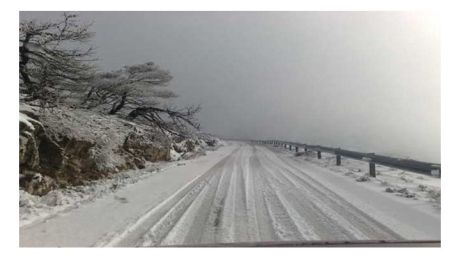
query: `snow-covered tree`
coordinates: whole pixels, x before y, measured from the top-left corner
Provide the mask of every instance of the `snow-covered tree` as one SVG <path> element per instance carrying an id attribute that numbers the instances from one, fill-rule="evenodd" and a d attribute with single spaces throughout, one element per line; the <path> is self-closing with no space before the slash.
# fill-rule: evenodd
<path id="1" fill-rule="evenodd" d="M 80 89 L 92 76 L 92 67 L 89 62 L 92 61 L 91 56 L 94 50 L 90 47 L 84 47 L 84 43 L 93 36 L 89 30 L 90 24 L 79 24 L 77 14 L 72 14 L 64 13 L 60 21 L 50 22 L 24 21 L 20 22 L 19 53 L 20 91 L 25 101 L 33 101 L 37 100 L 47 102 L 54 102 L 59 92 L 58 90 L 66 89 L 70 91 Z"/>
<path id="2" fill-rule="evenodd" d="M 118 115 L 125 118 L 152 125 L 172 134 L 179 135 L 186 135 L 190 132 L 190 127 L 198 129 L 200 125 L 194 117 L 200 111 L 200 106 L 192 106 L 184 108 L 178 108 L 166 105 L 162 100 L 178 97 L 177 95 L 167 87 L 172 78 L 169 71 L 161 69 L 160 67 L 152 62 L 147 63 L 123 67 L 122 69 L 110 72 L 99 73 L 95 76 L 91 87 L 86 95 L 83 105 L 90 109 L 98 107 L 102 107 L 103 111 L 111 115 Z"/>
<path id="3" fill-rule="evenodd" d="M 200 128 L 200 124 L 196 118 L 197 113 L 201 110 L 201 106 L 191 106 L 181 109 L 174 107 L 167 107 L 163 108 L 151 106 L 143 106 L 137 108 L 133 110 L 128 114 L 127 118 L 131 120 L 136 120 L 149 123 L 157 127 L 164 132 L 165 131 L 177 136 L 186 136 L 191 133 L 190 128 L 198 130 Z"/>
<path id="4" fill-rule="evenodd" d="M 95 76 L 90 89 L 86 96 L 84 103 L 87 107 L 91 108 L 103 105 L 109 114 L 113 115 L 118 113 L 122 110 L 126 111 L 141 106 L 154 106 L 158 104 L 158 99 L 166 99 L 176 97 L 176 95 L 166 87 L 172 78 L 169 72 L 160 68 L 152 62 L 148 63 L 123 67 L 122 69 L 110 72 L 100 73 Z"/>

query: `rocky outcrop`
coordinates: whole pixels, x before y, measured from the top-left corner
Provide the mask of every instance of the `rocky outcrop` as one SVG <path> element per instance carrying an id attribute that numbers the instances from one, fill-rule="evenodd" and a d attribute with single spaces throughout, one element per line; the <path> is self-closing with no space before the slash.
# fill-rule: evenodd
<path id="1" fill-rule="evenodd" d="M 20 186 L 30 193 L 42 195 L 57 187 L 57 183 L 49 176 L 44 176 L 39 173 L 45 170 L 51 172 L 54 170 L 47 170 L 50 167 L 58 160 L 62 159 L 62 150 L 46 133 L 42 124 L 37 120 L 37 116 L 33 113 L 25 111 L 20 113 L 20 125 L 19 150 L 20 172 Z"/>
<path id="2" fill-rule="evenodd" d="M 149 140 L 153 137 L 149 134 L 141 134 L 134 132 L 130 132 L 127 136 L 123 144 L 123 149 L 125 150 L 137 158 L 142 158 L 148 161 L 153 162 L 163 160 L 169 160 L 170 158 L 169 147 L 165 148 L 160 146 L 151 145 Z"/>
<path id="3" fill-rule="evenodd" d="M 77 110 L 64 109 L 45 113 L 41 113 L 26 106 L 27 109 L 21 109 L 20 114 L 19 158 L 20 162 L 20 187 L 31 194 L 43 195 L 55 188 L 70 185 L 83 185 L 86 181 L 98 179 L 123 170 L 138 168 L 144 168 L 146 161 L 152 162 L 170 159 L 170 144 L 167 137 L 153 129 L 134 124 L 120 119 Z"/>

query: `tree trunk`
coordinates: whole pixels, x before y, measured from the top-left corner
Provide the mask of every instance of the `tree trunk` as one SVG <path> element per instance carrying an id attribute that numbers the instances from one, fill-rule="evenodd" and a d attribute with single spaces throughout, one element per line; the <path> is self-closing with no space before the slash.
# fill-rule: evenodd
<path id="1" fill-rule="evenodd" d="M 127 118 L 130 120 L 134 120 L 137 116 L 145 114 L 148 111 L 152 109 L 149 107 L 137 107 L 128 114 Z"/>
<path id="2" fill-rule="evenodd" d="M 114 103 L 111 110 L 109 111 L 109 115 L 113 115 L 115 114 L 123 108 L 126 102 L 127 94 L 127 92 L 124 92 L 122 96 L 121 100 L 118 104 Z"/>
<path id="3" fill-rule="evenodd" d="M 26 70 L 26 66 L 29 60 L 29 58 L 27 55 L 28 50 L 26 47 L 27 43 L 29 43 L 31 36 L 30 34 L 27 34 L 24 40 L 22 45 L 19 49 L 20 54 L 19 71 L 25 85 L 29 94 L 33 91 L 32 86 L 32 82 L 29 75 Z"/>

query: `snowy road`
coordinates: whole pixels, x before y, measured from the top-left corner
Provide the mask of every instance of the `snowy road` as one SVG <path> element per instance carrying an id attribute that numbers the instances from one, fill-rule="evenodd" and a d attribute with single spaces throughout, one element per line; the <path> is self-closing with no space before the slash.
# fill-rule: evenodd
<path id="1" fill-rule="evenodd" d="M 440 239 L 440 213 L 423 203 L 390 196 L 366 187 L 330 171 L 308 163 L 299 163 L 267 147 L 241 144 L 231 150 L 208 169 L 149 210 L 145 211 L 122 230 L 100 236 L 93 235 L 96 241 L 92 245 L 105 246 L 142 246 L 206 244 L 236 242 L 271 241 L 333 240 L 390 240 L 413 239 Z M 39 241 L 38 231 L 46 228 L 43 223 L 21 230 L 21 245 L 51 245 L 91 245 L 81 243 L 59 243 L 58 238 L 48 238 L 49 242 Z M 73 233 L 58 230 L 61 238 Z M 95 219 L 94 224 L 105 219 Z"/>

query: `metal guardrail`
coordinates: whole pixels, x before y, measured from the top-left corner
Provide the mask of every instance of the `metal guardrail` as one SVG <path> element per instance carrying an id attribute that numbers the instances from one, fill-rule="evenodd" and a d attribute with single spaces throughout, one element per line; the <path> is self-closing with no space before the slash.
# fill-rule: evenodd
<path id="1" fill-rule="evenodd" d="M 334 154 L 336 155 L 336 165 L 340 166 L 342 156 L 359 160 L 363 160 L 369 162 L 369 173 L 371 177 L 376 177 L 375 168 L 375 164 L 378 164 L 390 167 L 433 176 L 441 177 L 441 164 L 424 162 L 410 159 L 404 159 L 380 155 L 373 153 L 367 153 L 348 150 L 317 145 L 311 145 L 300 143 L 291 142 L 275 140 L 252 140 L 251 142 L 259 144 L 268 144 L 278 146 L 282 146 L 290 150 L 294 149 L 298 153 L 299 148 L 303 148 L 305 152 L 312 150 L 317 152 L 318 159 L 321 159 L 321 153 L 324 152 Z"/>
<path id="2" fill-rule="evenodd" d="M 219 243 L 200 244 L 180 245 L 165 246 L 168 247 L 441 247 L 441 240 L 370 240 L 336 241 L 331 241 L 276 241 L 254 242 Z"/>

